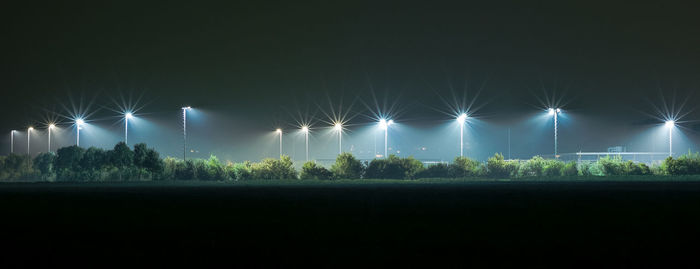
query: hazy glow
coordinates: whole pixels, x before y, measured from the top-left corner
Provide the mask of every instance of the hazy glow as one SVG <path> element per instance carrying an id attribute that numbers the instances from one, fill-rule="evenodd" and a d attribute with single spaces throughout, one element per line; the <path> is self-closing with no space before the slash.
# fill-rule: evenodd
<path id="1" fill-rule="evenodd" d="M 308 126 L 302 126 L 302 132 L 306 132 L 305 133 L 309 131 L 309 130 Z"/>
<path id="2" fill-rule="evenodd" d="M 79 126 L 85 124 L 85 121 L 81 118 L 79 118 L 75 120 L 75 123 Z"/>
<path id="3" fill-rule="evenodd" d="M 29 126 L 28 131 L 31 131 L 35 129 L 32 127 L 30 127 Z"/>
<path id="4" fill-rule="evenodd" d="M 342 130 L 342 124 L 340 123 L 335 123 L 334 127 L 334 131 L 335 130 L 337 131 Z"/>
<path id="5" fill-rule="evenodd" d="M 133 118 L 133 114 L 131 112 L 127 112 L 125 115 L 125 118 L 129 119 Z"/>
<path id="6" fill-rule="evenodd" d="M 461 124 L 464 124 L 467 118 L 467 115 L 464 113 L 463 113 L 457 117 L 457 121 Z"/>
<path id="7" fill-rule="evenodd" d="M 673 120 L 668 120 L 665 122 L 665 126 L 667 127 L 671 127 L 675 126 L 675 121 Z"/>
<path id="8" fill-rule="evenodd" d="M 277 134 L 278 133 L 282 133 L 282 130 L 278 128 L 279 129 L 276 129 Z"/>
<path id="9" fill-rule="evenodd" d="M 52 129 L 56 127 L 55 124 L 51 124 L 50 123 L 49 128 Z"/>
<path id="10" fill-rule="evenodd" d="M 386 121 L 388 120 L 381 118 L 378 124 L 381 129 L 386 129 L 391 125 L 395 123 L 393 122 L 395 121 L 391 120 Z"/>

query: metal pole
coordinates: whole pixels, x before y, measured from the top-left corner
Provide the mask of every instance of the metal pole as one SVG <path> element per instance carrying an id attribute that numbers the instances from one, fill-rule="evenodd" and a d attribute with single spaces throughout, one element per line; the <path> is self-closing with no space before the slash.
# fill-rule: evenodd
<path id="1" fill-rule="evenodd" d="M 129 145 L 128 144 L 128 117 L 125 117 L 125 144 Z"/>
<path id="2" fill-rule="evenodd" d="M 386 158 L 388 158 L 388 149 L 387 151 L 388 145 L 387 147 L 388 139 L 388 125 L 385 129 L 384 144 L 385 149 L 384 152 L 385 153 L 384 156 Z"/>
<path id="3" fill-rule="evenodd" d="M 80 125 L 77 125 L 77 130 L 76 145 L 77 146 L 79 147 L 80 145 L 79 146 L 80 138 L 80 129 L 81 129 Z"/>
<path id="4" fill-rule="evenodd" d="M 280 130 L 279 134 L 280 138 L 279 136 L 279 149 L 280 153 L 279 155 L 281 159 L 282 155 L 282 133 Z"/>
<path id="5" fill-rule="evenodd" d="M 508 128 L 508 159 L 512 159 L 511 154 L 511 130 L 512 129 Z"/>
<path id="6" fill-rule="evenodd" d="M 51 127 L 49 127 L 48 130 L 48 151 L 46 152 L 51 152 Z"/>
<path id="7" fill-rule="evenodd" d="M 308 163 L 309 159 L 309 150 L 308 133 L 309 133 L 308 130 L 305 133 L 306 149 L 306 160 Z"/>
<path id="8" fill-rule="evenodd" d="M 669 129 L 669 157 L 672 157 L 672 133 L 673 127 L 672 125 Z"/>
<path id="9" fill-rule="evenodd" d="M 342 154 L 342 131 L 339 130 L 339 135 L 338 133 L 339 139 L 339 155 Z"/>
<path id="10" fill-rule="evenodd" d="M 556 110 L 554 113 L 554 152 L 555 158 L 557 158 L 558 152 L 558 113 Z"/>
<path id="11" fill-rule="evenodd" d="M 187 140 L 186 125 L 186 108 L 181 109 L 183 110 L 183 161 L 186 161 L 186 144 Z"/>
<path id="12" fill-rule="evenodd" d="M 30 137 L 31 129 L 28 129 L 27 136 L 28 140 L 27 141 L 27 155 L 30 155 Z"/>
<path id="13" fill-rule="evenodd" d="M 12 130 L 11 133 L 11 153 L 14 153 L 14 136 L 15 130 Z"/>
<path id="14" fill-rule="evenodd" d="M 460 126 L 460 157 L 463 157 L 463 135 L 464 123 L 461 123 Z"/>

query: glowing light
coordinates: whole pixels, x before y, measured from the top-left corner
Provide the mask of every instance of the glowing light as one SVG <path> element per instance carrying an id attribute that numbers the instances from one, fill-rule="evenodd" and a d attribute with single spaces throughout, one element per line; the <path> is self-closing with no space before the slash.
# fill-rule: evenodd
<path id="1" fill-rule="evenodd" d="M 79 126 L 85 124 L 85 121 L 83 119 L 79 118 L 75 120 L 75 123 Z"/>
<path id="2" fill-rule="evenodd" d="M 278 128 L 279 129 L 276 129 L 277 134 L 278 133 L 282 133 L 282 130 Z"/>
<path id="3" fill-rule="evenodd" d="M 557 108 L 556 111 L 557 113 L 561 113 L 561 109 L 559 108 Z"/>
<path id="4" fill-rule="evenodd" d="M 334 127 L 334 131 L 335 130 L 337 131 L 342 130 L 342 124 L 340 123 L 335 123 Z"/>
<path id="5" fill-rule="evenodd" d="M 464 124 L 467 118 L 467 115 L 464 113 L 460 114 L 457 118 L 457 120 L 460 124 Z"/>
<path id="6" fill-rule="evenodd" d="M 309 129 L 308 126 L 302 126 L 302 132 L 308 133 Z"/>
<path id="7" fill-rule="evenodd" d="M 668 120 L 665 122 L 665 126 L 667 127 L 671 127 L 675 126 L 675 121 L 673 120 Z"/>
<path id="8" fill-rule="evenodd" d="M 32 127 L 30 127 L 29 126 L 28 131 L 31 131 L 35 129 Z"/>
<path id="9" fill-rule="evenodd" d="M 49 125 L 49 129 L 54 129 L 56 127 L 55 124 L 53 124 L 53 123 Z"/>
<path id="10" fill-rule="evenodd" d="M 129 119 L 133 118 L 133 114 L 131 112 L 127 112 L 125 115 L 125 118 Z"/>

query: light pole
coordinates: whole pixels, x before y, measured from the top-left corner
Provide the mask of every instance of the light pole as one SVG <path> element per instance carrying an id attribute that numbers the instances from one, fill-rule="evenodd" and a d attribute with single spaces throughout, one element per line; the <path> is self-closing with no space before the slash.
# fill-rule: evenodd
<path id="1" fill-rule="evenodd" d="M 133 114 L 130 112 L 128 112 L 124 115 L 125 119 L 125 144 L 128 144 L 128 120 L 133 118 Z"/>
<path id="2" fill-rule="evenodd" d="M 336 130 L 338 134 L 339 148 L 339 155 L 342 154 L 342 124 L 340 123 L 335 123 L 334 128 L 335 132 Z"/>
<path id="3" fill-rule="evenodd" d="M 191 110 L 191 107 L 189 106 L 185 107 L 182 107 L 183 119 L 183 161 L 186 161 L 186 154 L 187 134 L 186 129 L 187 131 L 186 124 L 186 119 L 187 113 L 185 113 L 189 110 Z"/>
<path id="4" fill-rule="evenodd" d="M 55 129 L 55 124 L 50 124 L 48 127 L 48 151 L 46 152 L 51 152 L 51 131 L 54 127 Z"/>
<path id="5" fill-rule="evenodd" d="M 76 139 L 76 146 L 80 147 L 80 130 L 82 129 L 82 125 L 85 123 L 83 119 L 79 118 L 75 121 L 77 134 Z"/>
<path id="6" fill-rule="evenodd" d="M 278 133 L 279 137 L 279 154 L 281 160 L 282 154 L 282 134 L 283 134 L 281 129 L 278 128 L 276 131 Z"/>
<path id="7" fill-rule="evenodd" d="M 460 125 L 460 157 L 463 157 L 463 135 L 464 127 L 467 117 L 467 116 L 464 112 L 457 117 L 457 120 Z"/>
<path id="8" fill-rule="evenodd" d="M 669 157 L 673 156 L 672 155 L 672 131 L 675 126 L 675 121 L 673 120 L 667 120 L 665 123 L 666 126 L 669 130 Z"/>
<path id="9" fill-rule="evenodd" d="M 558 115 L 561 111 L 561 109 L 559 108 L 549 108 L 548 113 L 554 117 L 554 155 L 558 160 Z"/>
<path id="10" fill-rule="evenodd" d="M 27 136 L 27 155 L 30 155 L 30 136 L 31 132 L 33 129 L 33 127 L 29 127 L 28 129 Z"/>
<path id="11" fill-rule="evenodd" d="M 16 130 L 11 130 L 11 153 L 14 153 L 14 133 L 15 135 Z"/>
<path id="12" fill-rule="evenodd" d="M 394 123 L 394 121 L 392 120 L 388 120 L 381 118 L 379 124 L 380 128 L 384 130 L 384 158 L 387 158 L 388 156 L 388 127 Z"/>
<path id="13" fill-rule="evenodd" d="M 302 126 L 302 133 L 303 131 L 305 135 L 306 151 L 306 160 L 308 163 L 309 159 L 309 139 L 308 141 L 309 130 L 308 126 Z"/>

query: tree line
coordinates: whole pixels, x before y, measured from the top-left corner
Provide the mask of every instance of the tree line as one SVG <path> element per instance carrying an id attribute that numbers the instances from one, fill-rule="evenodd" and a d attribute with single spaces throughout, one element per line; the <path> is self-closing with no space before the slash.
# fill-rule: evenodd
<path id="1" fill-rule="evenodd" d="M 237 180 L 296 179 L 332 180 L 337 179 L 405 179 L 434 178 L 526 178 L 549 177 L 602 176 L 687 175 L 700 174 L 700 153 L 689 153 L 676 158 L 668 157 L 659 165 L 650 167 L 643 163 L 624 161 L 619 157 L 605 157 L 593 162 L 565 162 L 536 156 L 528 160 L 505 160 L 503 155 L 497 153 L 485 162 L 481 162 L 465 157 L 457 157 L 450 163 L 438 163 L 427 166 L 412 157 L 403 158 L 391 155 L 384 159 L 377 159 L 367 162 L 360 161 L 350 153 L 343 153 L 337 156 L 335 163 L 329 169 L 314 162 L 305 162 L 299 171 L 296 170 L 290 157 L 285 155 L 278 159 L 267 158 L 259 162 L 224 163 L 214 156 L 207 159 L 193 159 L 185 161 L 171 157 L 161 158 L 158 152 L 142 143 L 134 145 L 133 149 L 121 142 L 109 150 L 93 147 L 86 149 L 76 146 L 63 147 L 52 153 L 42 153 L 33 158 L 27 155 L 11 154 L 7 156 L 0 156 L 0 181 L 36 180 L 51 181 L 119 181 L 162 180 L 209 180 L 214 181 Z"/>

